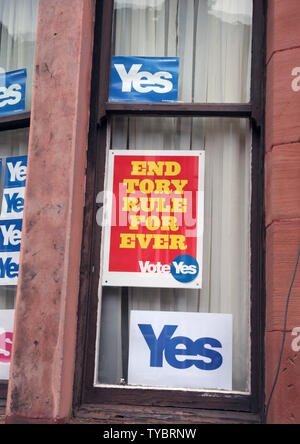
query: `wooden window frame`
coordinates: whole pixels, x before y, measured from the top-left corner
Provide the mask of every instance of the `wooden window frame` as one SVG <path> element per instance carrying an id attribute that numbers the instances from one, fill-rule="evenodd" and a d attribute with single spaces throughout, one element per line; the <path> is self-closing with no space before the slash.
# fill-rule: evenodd
<path id="1" fill-rule="evenodd" d="M 5 131 L 24 128 L 28 128 L 30 125 L 30 110 L 29 112 L 25 112 L 17 114 L 8 115 L 2 116 L 0 116 L 0 132 Z"/>
<path id="2" fill-rule="evenodd" d="M 112 411 L 116 413 L 111 416 L 123 417 L 117 412 L 133 409 L 143 411 L 148 408 L 160 408 L 175 407 L 183 412 L 189 412 L 196 421 L 203 416 L 217 418 L 215 410 L 224 418 L 222 411 L 236 412 L 237 417 L 242 414 L 245 422 L 254 416 L 258 422 L 262 419 L 264 404 L 264 336 L 265 302 L 265 266 L 264 193 L 264 120 L 265 88 L 265 53 L 267 0 L 253 0 L 253 18 L 251 99 L 249 103 L 176 103 L 172 104 L 126 103 L 107 103 L 109 88 L 109 68 L 111 61 L 111 43 L 113 12 L 113 0 L 98 0 L 96 6 L 96 17 L 92 85 L 91 112 L 87 166 L 86 198 L 82 250 L 81 274 L 78 315 L 77 353 L 74 389 L 74 413 L 78 416 L 84 412 L 90 411 L 93 416 L 103 417 L 103 412 Z M 211 390 L 209 393 L 171 389 L 124 388 L 94 387 L 95 350 L 98 303 L 98 288 L 100 265 L 101 229 L 96 222 L 96 214 L 98 207 L 96 200 L 97 193 L 103 189 L 104 184 L 107 118 L 116 115 L 201 116 L 247 118 L 251 121 L 252 137 L 252 166 L 251 177 L 252 183 L 250 236 L 251 240 L 251 306 L 250 310 L 251 324 L 250 338 L 251 342 L 251 381 L 250 394 L 229 393 L 223 394 Z"/>

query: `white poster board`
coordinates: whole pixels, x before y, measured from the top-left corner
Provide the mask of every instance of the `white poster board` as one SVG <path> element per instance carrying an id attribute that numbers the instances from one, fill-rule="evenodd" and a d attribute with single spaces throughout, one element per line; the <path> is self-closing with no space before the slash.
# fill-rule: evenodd
<path id="1" fill-rule="evenodd" d="M 192 313 L 145 311 L 131 311 L 130 318 L 128 385 L 179 388 L 208 389 L 215 389 L 232 390 L 232 314 Z"/>

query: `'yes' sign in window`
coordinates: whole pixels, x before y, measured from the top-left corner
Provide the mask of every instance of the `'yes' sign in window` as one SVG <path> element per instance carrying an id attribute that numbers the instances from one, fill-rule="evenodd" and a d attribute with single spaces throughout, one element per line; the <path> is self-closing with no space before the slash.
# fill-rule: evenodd
<path id="1" fill-rule="evenodd" d="M 110 90 L 110 95 L 109 100 L 113 102 L 176 102 L 178 97 L 179 58 L 172 58 L 168 57 L 162 58 L 152 57 L 112 57 L 112 64 Z"/>

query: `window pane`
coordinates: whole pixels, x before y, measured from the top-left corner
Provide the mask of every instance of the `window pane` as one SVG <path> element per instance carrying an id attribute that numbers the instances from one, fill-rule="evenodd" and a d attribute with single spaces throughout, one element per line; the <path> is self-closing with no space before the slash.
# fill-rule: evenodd
<path id="1" fill-rule="evenodd" d="M 179 57 L 180 61 L 179 88 L 179 101 L 188 102 L 208 102 L 223 103 L 248 102 L 250 97 L 251 46 L 252 30 L 252 0 L 115 0 L 115 19 L 113 43 L 113 55 L 120 56 L 169 57 Z"/>
<path id="2" fill-rule="evenodd" d="M 26 110 L 30 110 L 31 104 L 31 100 L 35 44 L 37 18 L 38 0 L 1 0 L 0 5 L 0 72 L 8 72 L 25 68 L 27 69 L 26 96 Z"/>
<path id="3" fill-rule="evenodd" d="M 245 119 L 190 118 L 117 117 L 112 120 L 111 131 L 111 149 L 150 150 L 205 150 L 205 186 L 203 280 L 202 290 L 181 289 L 129 288 L 128 291 L 120 288 L 102 287 L 102 308 L 100 326 L 100 345 L 97 378 L 98 383 L 118 384 L 127 377 L 128 342 L 128 319 L 131 310 L 144 310 L 233 314 L 233 390 L 248 391 L 249 358 L 249 237 L 251 140 L 249 122 Z"/>
<path id="4" fill-rule="evenodd" d="M 28 144 L 29 128 L 0 132 L 0 158 L 2 161 L 2 169 L 0 189 L 0 197 L 1 195 L 0 204 L 2 210 L 2 203 L 3 199 L 5 172 L 6 162 L 6 158 L 11 157 L 17 157 L 27 155 L 27 146 Z M 15 299 L 17 287 L 16 285 L 0 285 L 0 309 L 10 309 L 14 308 L 15 303 Z M 5 220 L 6 218 L 1 213 L 0 218 Z"/>

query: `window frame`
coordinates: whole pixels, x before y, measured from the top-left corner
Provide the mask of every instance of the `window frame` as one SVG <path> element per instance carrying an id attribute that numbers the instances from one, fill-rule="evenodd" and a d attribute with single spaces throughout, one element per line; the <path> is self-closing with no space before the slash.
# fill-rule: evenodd
<path id="1" fill-rule="evenodd" d="M 193 409 L 197 413 L 209 410 L 239 412 L 262 415 L 264 399 L 264 368 L 265 264 L 264 195 L 264 128 L 266 16 L 267 0 L 253 0 L 252 70 L 251 75 L 251 99 L 249 103 L 176 103 L 172 104 L 146 103 L 107 103 L 109 88 L 109 69 L 111 61 L 111 41 L 114 0 L 97 0 L 92 81 L 91 112 L 89 138 L 89 146 L 87 155 L 86 200 L 85 204 L 78 316 L 77 349 L 74 390 L 74 411 L 79 412 L 81 407 L 96 403 L 99 409 L 106 405 L 114 405 L 117 411 L 119 405 L 130 407 L 138 406 L 142 409 L 148 406 L 171 407 L 182 409 Z M 252 132 L 251 213 L 251 224 L 250 231 L 251 245 L 250 336 L 251 350 L 249 358 L 251 365 L 250 395 L 231 392 L 225 393 L 210 391 L 187 391 L 172 389 L 105 387 L 94 386 L 95 351 L 98 307 L 98 289 L 100 265 L 101 229 L 96 223 L 96 213 L 99 207 L 96 201 L 97 193 L 103 189 L 105 170 L 106 142 L 106 128 L 108 118 L 117 115 L 126 115 L 195 116 L 249 118 Z M 126 289 L 122 288 L 122 293 L 126 296 Z"/>
<path id="2" fill-rule="evenodd" d="M 16 114 L 1 116 L 0 117 L 0 132 L 5 131 L 24 128 L 28 128 L 30 125 L 30 115 L 31 115 L 30 111 Z"/>
<path id="3" fill-rule="evenodd" d="M 5 131 L 13 130 L 17 129 L 28 128 L 30 127 L 30 111 L 28 112 L 20 113 L 16 114 L 0 116 L 0 132 Z M 0 380 L 0 402 L 3 398 L 5 400 L 7 396 L 8 381 Z"/>

